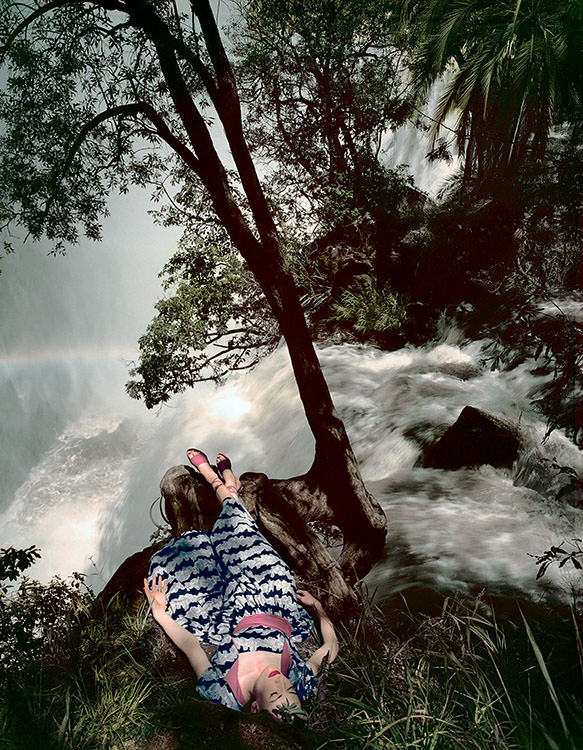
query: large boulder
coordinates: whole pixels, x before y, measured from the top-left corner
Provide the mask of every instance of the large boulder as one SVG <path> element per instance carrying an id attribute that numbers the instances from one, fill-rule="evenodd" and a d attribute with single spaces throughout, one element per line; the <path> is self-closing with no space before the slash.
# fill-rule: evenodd
<path id="1" fill-rule="evenodd" d="M 466 406 L 454 424 L 450 426 L 438 441 L 428 448 L 425 454 L 424 466 L 433 468 L 456 469 L 466 466 L 476 466 L 487 464 L 497 467 L 511 467 L 517 455 L 520 439 L 518 431 L 500 419 L 471 406 Z"/>

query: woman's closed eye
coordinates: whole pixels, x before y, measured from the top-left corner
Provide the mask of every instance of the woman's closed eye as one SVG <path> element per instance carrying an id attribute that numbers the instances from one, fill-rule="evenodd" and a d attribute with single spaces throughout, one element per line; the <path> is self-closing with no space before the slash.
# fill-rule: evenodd
<path id="1" fill-rule="evenodd" d="M 281 693 L 277 691 L 272 691 L 274 692 L 271 692 L 269 697 L 270 701 L 277 700 L 282 697 L 282 693 Z M 296 696 L 297 694 L 294 688 L 292 687 L 288 687 L 290 688 L 287 688 L 286 692 L 292 695 Z"/>

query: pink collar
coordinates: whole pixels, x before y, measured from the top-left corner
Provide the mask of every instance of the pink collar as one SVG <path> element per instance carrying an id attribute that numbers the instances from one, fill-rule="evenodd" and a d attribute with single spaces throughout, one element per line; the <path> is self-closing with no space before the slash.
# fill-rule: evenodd
<path id="1" fill-rule="evenodd" d="M 266 626 L 283 633 L 287 637 L 291 637 L 291 627 L 288 621 L 281 617 L 267 614 L 260 613 L 243 618 L 238 624 L 233 631 L 233 635 L 251 627 L 258 626 Z M 231 689 L 239 705 L 243 706 L 245 703 L 238 677 L 239 657 L 235 661 L 224 679 Z M 286 637 L 283 646 L 281 660 L 281 665 L 282 673 L 287 677 L 291 663 L 291 657 Z"/>

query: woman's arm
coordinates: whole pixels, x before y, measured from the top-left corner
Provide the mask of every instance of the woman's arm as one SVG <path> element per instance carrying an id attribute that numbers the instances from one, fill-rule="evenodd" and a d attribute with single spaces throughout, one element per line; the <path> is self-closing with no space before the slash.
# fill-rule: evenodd
<path id="1" fill-rule="evenodd" d="M 162 582 L 161 576 L 154 576 L 151 590 L 148 585 L 147 579 L 144 579 L 144 592 L 151 607 L 153 617 L 161 626 L 166 634 L 173 642 L 186 656 L 198 679 L 211 665 L 199 642 L 198 638 L 174 621 L 166 611 L 166 597 L 167 581 Z"/>
<path id="2" fill-rule="evenodd" d="M 338 653 L 339 649 L 338 641 L 333 624 L 319 601 L 305 590 L 298 590 L 297 593 L 298 600 L 310 614 L 314 618 L 322 639 L 323 645 L 313 653 L 308 662 L 316 675 L 319 671 L 324 658 L 327 654 L 329 663 L 335 659 Z"/>

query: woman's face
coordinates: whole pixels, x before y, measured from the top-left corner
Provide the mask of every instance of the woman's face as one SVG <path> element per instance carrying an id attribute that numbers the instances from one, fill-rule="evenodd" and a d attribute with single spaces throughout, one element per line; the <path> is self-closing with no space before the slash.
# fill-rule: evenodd
<path id="1" fill-rule="evenodd" d="M 281 673 L 276 666 L 268 665 L 259 676 L 255 682 L 254 691 L 254 699 L 251 705 L 251 711 L 256 712 L 260 710 L 266 710 L 273 714 L 275 709 L 285 704 L 289 704 L 294 707 L 301 708 L 301 703 L 290 680 Z"/>

